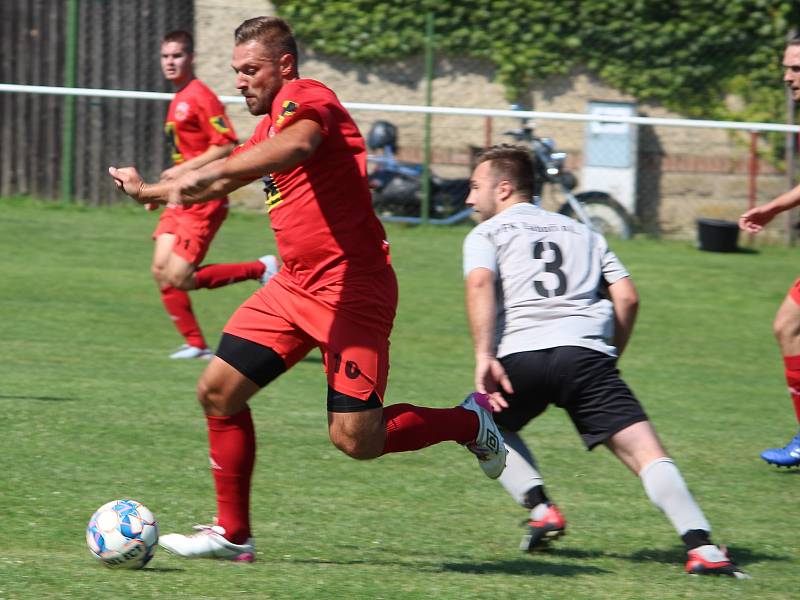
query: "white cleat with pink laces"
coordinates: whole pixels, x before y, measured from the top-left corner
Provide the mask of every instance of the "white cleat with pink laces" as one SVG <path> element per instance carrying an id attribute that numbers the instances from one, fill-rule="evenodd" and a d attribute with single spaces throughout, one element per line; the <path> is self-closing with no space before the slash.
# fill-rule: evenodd
<path id="1" fill-rule="evenodd" d="M 220 525 L 197 525 L 193 527 L 197 532 L 189 535 L 175 534 L 168 534 L 160 536 L 158 544 L 170 553 L 186 558 L 207 558 L 245 562 L 253 562 L 255 558 L 254 542 L 253 538 L 249 538 L 244 544 L 235 544 L 224 538 L 225 530 Z"/>
<path id="2" fill-rule="evenodd" d="M 494 421 L 492 415 L 492 410 L 488 397 L 478 392 L 473 392 L 459 405 L 463 408 L 475 412 L 478 417 L 479 425 L 476 440 L 463 445 L 477 457 L 481 468 L 489 478 L 496 479 L 502 474 L 506 464 L 507 450 L 501 433 Z"/>

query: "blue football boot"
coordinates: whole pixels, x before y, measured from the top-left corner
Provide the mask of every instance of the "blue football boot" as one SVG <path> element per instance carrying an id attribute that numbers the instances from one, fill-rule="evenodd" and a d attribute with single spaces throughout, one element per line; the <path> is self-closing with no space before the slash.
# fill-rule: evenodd
<path id="1" fill-rule="evenodd" d="M 786 467 L 791 467 L 800 466 L 800 432 L 783 448 L 774 448 L 768 449 L 761 453 L 760 457 L 768 463 Z"/>

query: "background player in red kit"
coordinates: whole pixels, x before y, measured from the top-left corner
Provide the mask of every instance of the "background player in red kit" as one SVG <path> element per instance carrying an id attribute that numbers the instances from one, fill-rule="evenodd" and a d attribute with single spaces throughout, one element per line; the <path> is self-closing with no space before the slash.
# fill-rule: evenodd
<path id="1" fill-rule="evenodd" d="M 389 453 L 415 450 L 450 439 L 464 445 L 476 455 L 488 477 L 497 478 L 505 466 L 506 450 L 484 395 L 470 394 L 458 408 L 436 409 L 400 404 L 382 407 L 389 366 L 389 338 L 397 303 L 397 287 L 383 228 L 373 211 L 366 176 L 366 154 L 363 137 L 332 91 L 317 81 L 298 78 L 296 44 L 288 24 L 276 17 L 259 17 L 245 21 L 236 31 L 232 65 L 237 74 L 237 85 L 252 115 L 265 115 L 251 139 L 235 155 L 184 175 L 176 183 L 144 184 L 134 168 L 109 168 L 118 186 L 139 202 L 195 202 L 226 193 L 266 173 L 267 207 L 283 264 L 279 272 L 230 317 L 218 350 L 198 383 L 198 397 L 207 417 L 211 462 L 217 493 L 217 520 L 193 535 L 167 534 L 159 542 L 169 551 L 188 558 L 207 557 L 241 561 L 254 559 L 249 512 L 250 479 L 255 457 L 255 436 L 248 403 L 252 396 L 317 346 L 323 354 L 328 382 L 327 406 L 330 439 L 338 448 L 353 458 L 370 459 Z"/>
<path id="2" fill-rule="evenodd" d="M 789 290 L 775 316 L 773 328 L 783 359 L 785 377 L 795 412 L 797 423 L 800 424 L 800 278 L 798 278 Z M 800 205 L 800 185 L 763 205 L 754 207 L 740 216 L 739 222 L 740 228 L 752 234 L 757 233 L 777 215 Z M 783 58 L 784 82 L 790 91 L 795 104 L 800 100 L 800 35 L 790 40 L 786 45 Z M 800 467 L 800 429 L 784 448 L 769 448 L 761 453 L 761 458 L 771 464 L 788 467 Z"/>
<path id="3" fill-rule="evenodd" d="M 203 204 L 169 207 L 163 211 L 153 237 L 155 245 L 151 270 L 160 291 L 162 302 L 185 342 L 170 358 L 177 359 L 210 358 L 211 354 L 194 314 L 187 290 L 218 287 L 248 279 L 266 279 L 278 269 L 275 257 L 266 256 L 259 260 L 245 263 L 200 266 L 216 233 L 227 215 L 229 198 L 222 196 Z M 162 181 L 175 180 L 185 173 L 227 156 L 238 142 L 219 98 L 193 74 L 193 38 L 187 31 L 174 31 L 164 36 L 161 47 L 161 66 L 164 75 L 177 91 L 169 106 L 165 127 L 165 131 L 175 165 L 161 173 Z"/>

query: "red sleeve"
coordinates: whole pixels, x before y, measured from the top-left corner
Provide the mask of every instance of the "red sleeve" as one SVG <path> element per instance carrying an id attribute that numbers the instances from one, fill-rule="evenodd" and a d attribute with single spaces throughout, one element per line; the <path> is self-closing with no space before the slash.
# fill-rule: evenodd
<path id="1" fill-rule="evenodd" d="M 269 137 L 269 130 L 271 123 L 271 118 L 267 115 L 258 123 L 251 137 L 245 142 L 236 147 L 229 156 L 230 157 L 235 155 L 250 148 Z"/>
<path id="2" fill-rule="evenodd" d="M 319 124 L 323 138 L 327 137 L 330 129 L 331 117 L 329 106 L 331 99 L 335 100 L 335 96 L 327 88 L 317 87 L 310 88 L 305 86 L 287 84 L 279 93 L 273 105 L 279 107 L 275 119 L 275 129 L 277 133 L 285 126 L 303 119 L 309 119 Z"/>
<path id="3" fill-rule="evenodd" d="M 209 145 L 223 146 L 238 141 L 232 125 L 225 112 L 223 105 L 216 96 L 209 89 L 208 93 L 199 94 L 196 98 L 199 123 L 201 127 L 208 137 L 209 141 Z"/>

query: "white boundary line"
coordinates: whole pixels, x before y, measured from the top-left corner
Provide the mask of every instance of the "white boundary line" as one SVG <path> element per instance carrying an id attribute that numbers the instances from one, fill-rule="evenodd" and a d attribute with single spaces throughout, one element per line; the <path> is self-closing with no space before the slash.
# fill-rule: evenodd
<path id="1" fill-rule="evenodd" d="M 623 123 L 681 127 L 800 133 L 800 125 L 791 125 L 771 123 L 723 121 L 626 116 L 620 116 L 498 109 L 466 108 L 433 106 L 429 107 L 425 106 L 344 102 L 343 105 L 350 110 L 376 111 L 471 116 L 523 118 L 586 122 Z M 172 93 L 118 90 L 105 90 L 86 88 L 73 88 L 9 84 L 0 83 L 0 92 L 99 97 L 127 99 L 169 100 L 173 97 Z M 243 104 L 245 99 L 240 96 L 218 96 L 224 104 Z"/>

